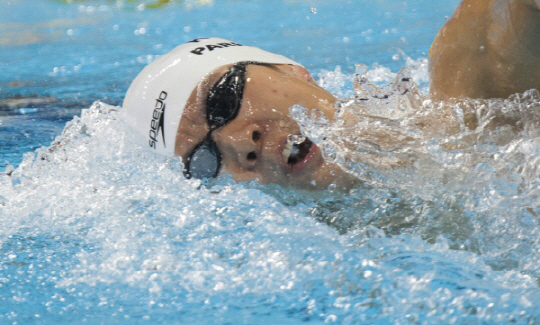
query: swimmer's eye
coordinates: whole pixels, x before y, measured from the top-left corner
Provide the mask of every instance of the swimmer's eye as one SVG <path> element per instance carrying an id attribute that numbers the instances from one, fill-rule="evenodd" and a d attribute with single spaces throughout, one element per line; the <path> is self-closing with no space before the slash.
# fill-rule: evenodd
<path id="1" fill-rule="evenodd" d="M 240 64 L 233 65 L 228 71 L 209 91 L 206 102 L 206 118 L 211 131 L 225 125 L 236 118 L 240 109 L 243 95 L 246 70 L 246 64 L 238 63 Z"/>

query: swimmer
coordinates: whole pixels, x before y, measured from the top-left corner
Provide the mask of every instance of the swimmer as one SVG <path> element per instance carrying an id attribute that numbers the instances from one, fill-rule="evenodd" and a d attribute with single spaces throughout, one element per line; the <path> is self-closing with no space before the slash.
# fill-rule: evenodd
<path id="1" fill-rule="evenodd" d="M 324 189 L 335 183 L 339 189 L 346 190 L 356 185 L 358 179 L 343 171 L 336 165 L 325 161 L 317 144 L 301 136 L 300 127 L 289 115 L 289 107 L 300 105 L 309 111 L 320 110 L 330 119 L 334 118 L 334 105 L 336 98 L 315 83 L 307 70 L 298 63 L 285 57 L 252 47 L 217 38 L 200 38 L 179 46 L 169 53 L 160 57 L 144 69 L 134 80 L 127 93 L 123 105 L 136 129 L 140 131 L 142 144 L 162 154 L 182 157 L 186 178 L 210 178 L 222 174 L 230 174 L 237 181 L 257 180 L 261 183 L 274 183 L 290 187 L 312 190 Z M 431 93 L 434 99 L 473 97 L 505 97 L 513 93 L 540 87 L 536 73 L 540 64 L 536 56 L 539 45 L 535 43 L 538 27 L 538 1 L 528 0 L 464 0 L 436 38 L 430 51 L 432 84 Z M 291 143 L 290 138 L 299 138 Z"/>

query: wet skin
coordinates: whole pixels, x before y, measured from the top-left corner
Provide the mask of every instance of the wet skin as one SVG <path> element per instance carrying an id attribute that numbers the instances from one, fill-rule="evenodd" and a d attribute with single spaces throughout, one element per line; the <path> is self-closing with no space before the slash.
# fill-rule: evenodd
<path id="1" fill-rule="evenodd" d="M 512 94 L 523 92 L 532 88 L 540 89 L 540 0 L 463 0 L 448 22 L 441 28 L 430 49 L 431 99 L 446 100 L 452 98 L 506 98 Z"/>
<path id="2" fill-rule="evenodd" d="M 283 153 L 286 146 L 288 134 L 301 134 L 299 126 L 289 115 L 289 108 L 297 103 L 309 110 L 318 109 L 333 117 L 335 98 L 315 83 L 308 71 L 299 66 L 277 65 L 275 69 L 265 66 L 249 65 L 246 70 L 245 85 L 241 108 L 237 117 L 226 125 L 214 131 L 212 136 L 222 154 L 222 174 L 229 173 L 237 182 L 256 179 L 261 183 L 274 183 L 290 187 L 315 190 L 327 188 L 332 183 L 345 190 L 354 186 L 356 179 L 342 171 L 338 166 L 324 161 L 320 149 L 316 144 L 311 145 L 295 163 L 289 163 Z M 181 156 L 185 160 L 197 145 L 204 140 L 209 129 L 205 117 L 205 103 L 208 92 L 230 67 L 229 65 L 220 68 L 207 76 L 192 93 L 186 105 L 177 133 L 175 154 Z"/>

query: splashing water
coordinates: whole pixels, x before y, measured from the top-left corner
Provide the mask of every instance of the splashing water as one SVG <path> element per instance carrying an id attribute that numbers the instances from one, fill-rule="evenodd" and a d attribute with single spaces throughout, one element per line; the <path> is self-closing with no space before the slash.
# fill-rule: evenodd
<path id="1" fill-rule="evenodd" d="M 366 68 L 360 64 L 354 77 L 354 98 L 341 100 L 336 103 L 336 115 L 341 116 L 330 122 L 321 112 L 315 111 L 309 116 L 304 108 L 297 106 L 291 108 L 291 113 L 301 126 L 303 132 L 321 147 L 325 158 L 364 181 L 365 188 L 353 191 L 357 199 L 361 192 L 362 200 L 352 203 L 353 208 L 337 209 L 326 209 L 320 218 L 344 231 L 360 225 L 376 225 L 390 234 L 414 233 L 431 242 L 441 235 L 451 239 L 449 247 L 480 252 L 494 265 L 518 265 L 522 255 L 501 262 L 500 257 L 515 249 L 521 252 L 531 249 L 529 239 L 536 243 L 538 208 L 540 203 L 538 195 L 538 157 L 539 151 L 538 124 L 540 120 L 540 95 L 536 90 L 514 95 L 508 99 L 462 100 L 446 103 L 431 101 L 419 91 L 405 68 L 397 74 L 395 81 L 382 88 L 370 83 L 366 76 Z M 512 249 L 503 248 L 499 235 L 513 232 L 518 240 Z M 520 227 L 534 223 L 534 228 L 526 230 Z M 536 251 L 530 256 L 533 260 L 538 256 Z M 362 212 L 362 218 L 358 218 L 358 207 Z M 486 246 L 486 241 L 499 244 Z"/>
<path id="2" fill-rule="evenodd" d="M 292 144 L 299 144 L 305 141 L 306 139 L 306 137 L 302 135 L 289 134 L 287 138 L 287 143 Z"/>
<path id="3" fill-rule="evenodd" d="M 535 143 L 537 137 L 540 118 L 540 95 L 536 90 L 514 95 L 508 99 L 474 100 L 456 100 L 452 102 L 433 102 L 419 91 L 409 75 L 409 71 L 406 67 L 398 73 L 394 82 L 382 88 L 370 83 L 366 76 L 366 67 L 360 64 L 354 77 L 354 97 L 336 101 L 336 121 L 329 121 L 322 112 L 315 109 L 309 117 L 306 110 L 300 106 L 291 107 L 291 114 L 300 124 L 304 133 L 321 146 L 327 160 L 339 164 L 345 169 L 368 182 L 379 173 L 392 173 L 392 168 L 401 166 L 416 169 L 429 161 L 434 164 L 431 168 L 437 168 L 437 173 L 443 172 L 450 167 L 472 168 L 480 162 L 500 165 L 502 169 L 506 165 L 501 155 L 512 157 L 514 153 L 511 149 L 527 141 Z M 485 156 L 499 150 L 503 150 L 496 162 Z M 398 177 L 403 176 L 404 170 L 400 170 Z M 525 169 L 537 170 L 531 165 Z M 532 149 L 531 154 L 535 155 L 536 151 Z"/>
<path id="4" fill-rule="evenodd" d="M 446 323 L 533 324 L 540 321 L 539 259 L 540 243 L 538 174 L 539 146 L 536 124 L 540 97 L 532 91 L 503 100 L 465 100 L 452 103 L 434 103 L 425 98 L 403 70 L 387 88 L 371 85 L 359 66 L 352 98 L 337 103 L 338 114 L 361 118 L 353 126 L 341 118 L 331 122 L 318 112 L 308 117 L 299 106 L 292 110 L 306 135 L 318 143 L 328 159 L 362 179 L 365 184 L 345 195 L 331 190 L 316 194 L 250 182 L 237 184 L 228 176 L 205 182 L 184 179 L 181 159 L 161 157 L 133 144 L 135 135 L 125 121 L 124 110 L 98 102 L 71 121 L 51 146 L 26 154 L 22 164 L 0 175 L 0 246 L 0 323 L 26 324 L 64 322 L 151 324 L 214 323 L 275 324 L 325 323 L 364 324 Z M 448 121 L 455 133 L 446 136 L 441 125 L 433 134 L 415 120 Z M 377 129 L 387 142 L 361 136 Z M 475 129 L 468 128 L 470 113 L 478 119 Z M 504 123 L 514 118 L 514 128 Z M 392 119 L 368 117 L 375 114 Z"/>

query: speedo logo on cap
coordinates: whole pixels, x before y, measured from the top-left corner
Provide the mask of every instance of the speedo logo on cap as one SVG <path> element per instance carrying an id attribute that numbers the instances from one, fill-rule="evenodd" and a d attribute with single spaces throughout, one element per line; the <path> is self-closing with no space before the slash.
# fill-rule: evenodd
<path id="1" fill-rule="evenodd" d="M 156 100 L 155 106 L 153 111 L 149 134 L 149 143 L 150 147 L 156 149 L 156 143 L 160 141 L 158 141 L 158 136 L 161 130 L 163 146 L 166 147 L 165 143 L 164 126 L 164 116 L 166 105 L 164 101 L 167 97 L 167 92 L 161 91 L 158 98 Z"/>

